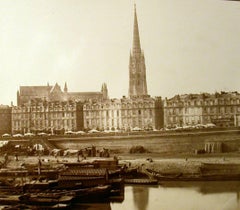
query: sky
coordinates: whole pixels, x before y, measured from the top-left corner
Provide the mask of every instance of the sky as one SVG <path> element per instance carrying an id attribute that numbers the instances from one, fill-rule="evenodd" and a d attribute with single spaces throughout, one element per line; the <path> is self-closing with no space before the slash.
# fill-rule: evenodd
<path id="1" fill-rule="evenodd" d="M 69 91 L 76 92 L 100 91 L 102 83 L 107 83 L 110 98 L 120 98 L 128 95 L 128 72 L 129 56 L 132 45 L 133 29 L 134 1 L 136 4 L 141 45 L 145 55 L 148 92 L 152 97 L 158 96 L 170 98 L 177 94 L 199 93 L 206 92 L 211 93 L 223 91 L 240 91 L 240 2 L 235 1 L 211 0 L 104 0 L 0 0 L 0 104 L 16 104 L 16 93 L 20 86 L 48 85 L 53 85 L 57 82 L 62 88 L 67 81 Z"/>

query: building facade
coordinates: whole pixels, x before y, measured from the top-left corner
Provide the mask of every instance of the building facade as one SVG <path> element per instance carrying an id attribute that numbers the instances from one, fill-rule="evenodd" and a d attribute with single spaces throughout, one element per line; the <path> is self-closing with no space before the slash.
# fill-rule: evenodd
<path id="1" fill-rule="evenodd" d="M 0 105 L 0 135 L 2 135 L 6 133 L 9 134 L 11 133 L 11 112 L 12 108 L 6 105 Z"/>
<path id="2" fill-rule="evenodd" d="M 215 126 L 223 127 L 240 126 L 240 94 L 236 92 L 222 92 L 220 93 L 210 94 L 206 93 L 200 94 L 195 94 L 177 95 L 170 99 L 165 98 L 164 105 L 164 123 L 165 127 L 173 127 L 180 126 L 178 127 L 201 124 L 204 125 L 211 123 L 217 125 Z"/>
<path id="3" fill-rule="evenodd" d="M 23 134 L 29 132 L 36 133 L 43 132 L 55 134 L 62 134 L 66 131 L 75 131 L 83 129 L 83 106 L 81 102 L 75 102 L 71 101 L 63 102 L 58 101 L 54 102 L 50 102 L 42 100 L 31 100 L 30 102 L 25 104 L 21 106 L 12 106 L 12 134 L 20 133 Z"/>
<path id="4" fill-rule="evenodd" d="M 110 99 L 106 101 L 93 101 L 85 103 L 83 107 L 84 123 L 84 129 L 111 130 L 120 130 L 127 131 L 132 130 L 135 128 L 145 129 L 146 130 L 159 129 L 164 126 L 162 121 L 158 119 L 161 119 L 163 107 L 161 98 L 144 98 L 142 97 L 133 99 L 124 97 L 121 99 Z"/>

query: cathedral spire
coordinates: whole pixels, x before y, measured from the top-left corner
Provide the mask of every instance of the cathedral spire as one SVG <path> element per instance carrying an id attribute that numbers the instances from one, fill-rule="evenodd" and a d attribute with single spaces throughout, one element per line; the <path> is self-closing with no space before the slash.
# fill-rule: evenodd
<path id="1" fill-rule="evenodd" d="M 137 16 L 136 8 L 136 4 L 134 4 L 134 23 L 133 38 L 133 46 L 132 48 L 133 54 L 140 54 L 141 52 L 140 38 L 139 35 L 138 23 Z"/>
<path id="2" fill-rule="evenodd" d="M 136 10 L 136 6 L 134 3 L 134 20 L 133 37 L 132 54 L 130 51 L 129 66 L 129 97 L 143 97 L 148 96 L 147 90 L 146 73 L 145 60 L 143 52 L 141 49 L 140 43 L 140 39 L 138 25 L 137 14 Z"/>

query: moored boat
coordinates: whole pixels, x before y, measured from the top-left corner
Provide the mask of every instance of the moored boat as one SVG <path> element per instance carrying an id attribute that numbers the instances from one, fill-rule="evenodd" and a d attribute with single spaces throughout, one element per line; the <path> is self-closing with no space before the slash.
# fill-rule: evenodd
<path id="1" fill-rule="evenodd" d="M 164 174 L 150 169 L 146 169 L 145 172 L 147 174 L 151 177 L 152 177 L 160 181 L 166 181 L 175 180 L 182 179 L 180 178 L 184 175 L 182 173 L 170 174 Z"/>
<path id="2" fill-rule="evenodd" d="M 21 202 L 22 203 L 29 205 L 55 205 L 60 203 L 67 204 L 71 203 L 74 197 L 73 195 L 60 195 L 50 194 L 46 194 L 40 193 L 42 194 L 25 194 L 20 196 L 19 199 Z"/>
<path id="3" fill-rule="evenodd" d="M 44 190 L 52 188 L 58 186 L 58 180 L 50 180 L 46 181 L 34 181 L 28 182 L 23 184 L 23 189 L 25 192 L 28 191 L 40 190 Z"/>
<path id="4" fill-rule="evenodd" d="M 0 205 L 9 205 L 18 204 L 20 200 L 19 199 L 19 195 L 0 195 Z"/>
<path id="5" fill-rule="evenodd" d="M 158 184 L 158 180 L 154 179 L 140 178 L 136 179 L 124 179 L 124 183 L 127 184 L 134 184 L 149 185 L 156 185 Z"/>
<path id="6" fill-rule="evenodd" d="M 53 209 L 60 210 L 64 210 L 71 209 L 71 205 L 70 204 L 66 204 L 58 203 L 59 204 L 51 205 L 41 205 L 43 206 L 36 205 L 38 206 L 32 205 L 19 204 L 15 205 L 14 204 L 10 205 L 7 205 L 0 209 L 7 210 L 18 210 L 22 209 L 27 210 L 49 210 Z"/>
<path id="7" fill-rule="evenodd" d="M 109 185 L 102 185 L 88 188 L 86 188 L 74 190 L 71 191 L 74 192 L 76 197 L 76 200 L 82 202 L 82 201 L 97 200 L 107 198 L 109 197 L 110 193 L 111 186 Z"/>

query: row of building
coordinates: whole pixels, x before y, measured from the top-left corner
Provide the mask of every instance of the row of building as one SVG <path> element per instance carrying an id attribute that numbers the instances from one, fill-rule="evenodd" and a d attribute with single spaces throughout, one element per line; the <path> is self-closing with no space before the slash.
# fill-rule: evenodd
<path id="1" fill-rule="evenodd" d="M 80 101 L 58 101 L 34 100 L 28 101 L 30 102 L 19 106 L 14 106 L 7 108 L 5 107 L 1 109 L 8 109 L 8 116 L 10 120 L 1 122 L 8 123 L 11 128 L 8 132 L 14 133 L 22 133 L 31 132 L 36 133 L 43 132 L 59 134 L 69 131 L 89 130 L 93 129 L 102 130 L 130 130 L 134 128 L 149 129 L 160 129 L 163 125 L 163 119 L 161 122 L 162 110 L 162 102 L 160 98 L 156 99 L 150 98 L 142 98 L 132 99 L 123 97 L 122 99 L 116 99 L 96 100 L 92 99 L 84 102 Z"/>
<path id="2" fill-rule="evenodd" d="M 167 127 L 180 127 L 192 125 L 204 125 L 212 123 L 220 127 L 225 127 L 240 126 L 240 94 L 237 92 L 221 92 L 219 93 L 211 94 L 205 93 L 199 94 L 195 94 L 177 95 L 173 98 L 164 100 L 164 125 Z"/>
<path id="3" fill-rule="evenodd" d="M 20 106 L 0 106 L 0 134 L 9 133 L 15 134 L 19 133 L 23 134 L 28 132 L 35 133 L 43 132 L 50 133 L 61 134 L 67 131 L 73 131 L 97 129 L 98 130 L 123 130 L 128 131 L 134 128 L 148 129 L 159 129 L 163 127 L 161 99 L 152 99 L 154 98 L 132 100 L 128 98 L 124 98 L 120 99 L 114 99 L 103 101 L 95 100 L 86 102 L 66 101 L 57 101 L 31 100 L 30 102 Z"/>
<path id="4" fill-rule="evenodd" d="M 129 98 L 125 97 L 118 99 L 99 99 L 90 98 L 84 101 L 75 101 L 71 100 L 63 101 L 59 100 L 55 101 L 49 101 L 42 99 L 32 99 L 26 103 L 16 106 L 0 106 L 0 133 L 19 133 L 34 132 L 32 133 L 45 132 L 59 134 L 69 130 L 74 131 L 95 129 L 100 130 L 119 130 L 128 131 L 134 128 L 138 128 L 146 130 L 159 129 L 166 127 L 171 128 L 188 126 L 205 125 L 211 123 L 221 127 L 235 127 L 240 126 L 240 93 L 236 92 L 222 92 L 213 94 L 195 94 L 177 95 L 172 98 L 163 100 L 159 97 L 154 98 L 150 97 Z"/>
<path id="5" fill-rule="evenodd" d="M 240 126 L 240 94 L 236 92 L 227 93 L 223 92 L 214 94 L 196 94 L 178 95 L 170 99 L 161 100 L 161 97 L 152 97 L 148 94 L 146 76 L 145 56 L 141 48 L 136 9 L 135 6 L 134 13 L 133 44 L 129 60 L 129 88 L 128 97 L 123 97 L 119 99 L 109 99 L 107 86 L 104 82 L 100 92 L 69 92 L 66 82 L 63 89 L 57 83 L 52 86 L 48 84 L 45 86 L 21 86 L 17 92 L 17 105 L 5 106 L 0 106 L 0 134 L 9 133 L 14 134 L 19 133 L 23 134 L 29 132 L 36 133 L 43 132 L 59 134 L 69 131 L 89 130 L 93 129 L 102 130 L 119 130 L 128 131 L 134 129 L 142 129 L 146 130 L 159 129 L 166 127 L 181 127 L 193 125 L 213 123 L 219 126 Z"/>

